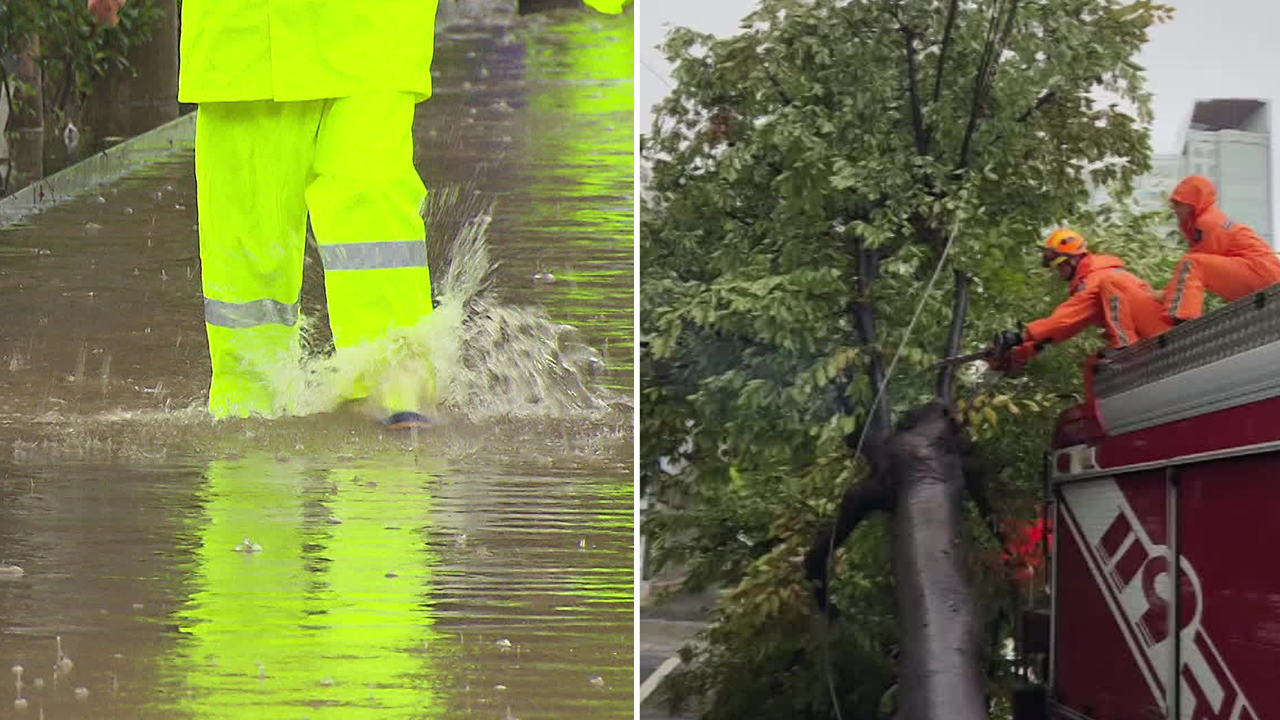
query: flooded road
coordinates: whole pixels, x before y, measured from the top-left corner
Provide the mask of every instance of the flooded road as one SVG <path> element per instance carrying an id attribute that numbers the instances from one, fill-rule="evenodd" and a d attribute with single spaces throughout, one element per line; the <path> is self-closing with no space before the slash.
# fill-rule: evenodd
<path id="1" fill-rule="evenodd" d="M 458 357 L 438 426 L 406 436 L 387 434 L 355 412 L 213 423 L 203 412 L 209 365 L 202 324 L 191 151 L 0 232 L 0 599 L 0 718 L 590 718 L 632 716 L 632 158 L 631 18 L 567 13 L 531 18 L 504 17 L 439 32 L 435 98 L 418 107 L 418 165 L 430 192 L 427 217 L 440 312 L 462 311 Z M 310 248 L 304 291 L 304 311 L 323 319 L 319 262 Z M 462 298 L 461 278 L 481 275 L 493 261 L 489 290 Z"/>

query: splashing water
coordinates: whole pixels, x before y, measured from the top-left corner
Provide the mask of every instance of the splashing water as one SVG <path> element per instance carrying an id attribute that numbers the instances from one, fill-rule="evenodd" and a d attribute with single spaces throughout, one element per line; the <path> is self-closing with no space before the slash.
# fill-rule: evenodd
<path id="1" fill-rule="evenodd" d="M 583 341 L 576 327 L 552 321 L 541 308 L 506 305 L 494 296 L 491 278 L 498 265 L 491 259 L 486 238 L 492 219 L 493 203 L 465 187 L 452 186 L 434 191 L 422 210 L 428 224 L 458 227 L 444 250 L 447 256 L 445 270 L 435 283 L 436 310 L 413 327 L 394 329 L 385 340 L 326 356 L 315 351 L 316 319 L 302 319 L 302 341 L 306 359 L 299 368 L 281 372 L 274 380 L 294 399 L 290 414 L 307 415 L 332 410 L 367 386 L 371 398 L 414 390 L 425 408 L 445 408 L 472 421 L 497 416 L 550 416 L 603 410 L 620 398 L 596 384 L 605 366 L 599 353 Z"/>

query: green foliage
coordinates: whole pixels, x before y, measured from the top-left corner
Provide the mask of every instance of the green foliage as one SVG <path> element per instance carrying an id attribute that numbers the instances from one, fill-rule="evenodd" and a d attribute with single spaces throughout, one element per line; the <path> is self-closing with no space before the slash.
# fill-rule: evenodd
<path id="1" fill-rule="evenodd" d="M 0 4 L 0 57 L 8 55 L 23 37 L 38 35 L 40 39 L 40 63 L 43 75 L 44 111 L 59 119 L 65 116 L 71 103 L 82 101 L 95 81 L 112 71 L 133 72 L 127 57 L 131 47 L 149 41 L 158 13 L 152 0 L 131 0 L 119 11 L 120 23 L 112 28 L 97 27 L 88 12 L 86 0 L 6 0 Z M 17 92 L 11 102 L 22 102 L 32 94 Z M 0 82 L 6 79 L 0 67 Z"/>
<path id="2" fill-rule="evenodd" d="M 836 557 L 832 592 L 846 619 L 832 627 L 829 658 L 797 563 L 818 524 L 832 515 L 844 486 L 865 474 L 844 440 L 861 428 L 874 393 L 864 370 L 873 354 L 887 362 L 903 347 L 885 397 L 895 414 L 929 397 L 950 313 L 950 273 L 924 292 L 942 256 L 972 276 L 965 351 L 980 348 L 997 331 L 1046 314 L 1065 297 L 1066 285 L 1039 266 L 1039 241 L 1059 223 L 1080 228 L 1096 249 L 1120 255 L 1158 290 L 1179 250 L 1155 230 L 1165 219 L 1115 207 L 1086 212 L 1091 187 L 1104 186 L 1122 200 L 1149 165 L 1149 98 L 1133 59 L 1152 25 L 1168 18 L 1169 7 L 1117 0 L 860 2 L 763 0 L 736 37 L 718 39 L 682 28 L 671 31 L 664 48 L 674 64 L 676 87 L 661 105 L 641 151 L 650 171 L 641 218 L 641 483 L 666 506 L 645 521 L 655 564 L 679 563 L 694 585 L 718 583 L 732 589 L 694 669 L 680 678 L 683 691 L 710 696 L 707 717 L 830 717 L 831 704 L 823 677 L 831 666 L 845 717 L 887 717 L 881 699 L 892 682 L 895 632 L 884 524 L 860 528 Z M 1042 457 L 1057 412 L 1078 397 L 1080 356 L 1099 339 L 1089 333 L 1036 359 L 1026 375 L 991 388 L 974 365 L 960 372 L 959 393 L 971 401 L 971 431 L 998 470 L 989 491 L 1003 515 L 1028 515 L 1038 495 Z M 974 576 L 986 619 L 1014 601 L 975 521 L 968 530 Z M 870 344 L 861 341 L 850 312 L 854 302 L 869 303 L 877 323 Z M 1100 88 L 1136 107 L 1136 116 L 1093 99 Z M 858 275 L 868 247 L 880 253 L 875 276 Z M 1007 680 L 999 663 L 991 664 L 991 683 Z M 660 457 L 684 466 L 678 473 L 662 468 Z M 909 323 L 921 302 L 924 309 L 908 337 Z M 997 60 L 982 71 L 986 47 Z"/>

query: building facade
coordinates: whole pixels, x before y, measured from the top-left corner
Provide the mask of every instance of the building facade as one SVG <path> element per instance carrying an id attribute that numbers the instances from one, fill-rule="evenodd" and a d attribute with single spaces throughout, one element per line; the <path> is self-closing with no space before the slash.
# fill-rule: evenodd
<path id="1" fill-rule="evenodd" d="M 1271 245 L 1275 246 L 1273 219 L 1269 105 L 1267 101 L 1254 99 L 1215 99 L 1196 102 L 1180 141 L 1179 175 L 1201 175 L 1210 179 L 1217 189 L 1219 206 L 1232 219 L 1250 226 Z"/>

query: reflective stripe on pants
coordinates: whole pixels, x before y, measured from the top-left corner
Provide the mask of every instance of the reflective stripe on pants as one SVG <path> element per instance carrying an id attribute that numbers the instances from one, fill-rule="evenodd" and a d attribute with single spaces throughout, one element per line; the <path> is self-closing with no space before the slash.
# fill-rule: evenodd
<path id="1" fill-rule="evenodd" d="M 413 164 L 413 95 L 406 93 L 382 93 L 348 98 L 284 103 L 267 101 L 202 104 L 197 122 L 196 165 L 202 275 L 212 370 L 209 409 L 214 416 L 280 415 L 291 411 L 290 401 L 302 389 L 291 386 L 299 358 L 298 309 L 308 213 L 324 265 L 330 325 L 338 353 L 384 339 L 392 329 L 413 326 L 432 311 L 421 205 L 426 192 Z M 386 410 L 419 410 L 422 387 L 404 383 L 391 395 L 373 398 Z M 352 396 L 361 396 L 377 385 L 375 378 L 353 378 Z"/>
<path id="2" fill-rule="evenodd" d="M 1165 306 L 1167 315 L 1170 320 L 1189 319 L 1199 316 L 1202 312 L 1203 296 L 1203 286 L 1199 276 L 1193 273 L 1193 259 L 1186 254 L 1178 263 L 1166 292 Z"/>
<path id="3" fill-rule="evenodd" d="M 1123 301 L 1120 295 L 1116 294 L 1108 297 L 1108 325 L 1114 336 L 1114 346 L 1119 347 L 1125 347 L 1131 343 L 1130 336 L 1125 327 L 1127 318 L 1122 316 L 1122 309 Z"/>

